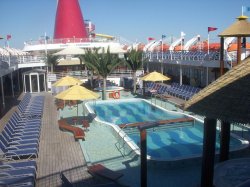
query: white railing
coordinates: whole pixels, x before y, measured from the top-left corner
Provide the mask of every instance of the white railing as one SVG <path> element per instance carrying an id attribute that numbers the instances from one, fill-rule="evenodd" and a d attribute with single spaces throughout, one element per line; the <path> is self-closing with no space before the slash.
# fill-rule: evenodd
<path id="1" fill-rule="evenodd" d="M 45 39 L 37 40 L 33 40 L 27 41 L 23 44 L 25 44 L 25 46 L 32 45 L 51 44 L 59 44 L 74 43 L 91 42 L 100 42 L 115 41 L 119 41 L 119 38 L 113 37 L 115 38 L 107 38 L 103 37 L 105 38 L 71 38 L 55 39 L 51 39 L 43 40 Z"/>
<path id="2" fill-rule="evenodd" d="M 45 56 L 37 56 L 27 55 L 25 56 L 20 56 L 18 59 L 18 63 L 22 64 L 29 63 L 45 63 Z"/>
<path id="3" fill-rule="evenodd" d="M 182 60 L 199 61 L 203 61 L 201 60 L 207 61 L 211 61 L 220 60 L 220 53 L 217 51 L 212 51 L 208 54 L 207 52 L 201 51 L 192 51 L 174 52 L 168 51 L 163 53 L 161 52 L 147 52 L 143 54 L 143 57 L 148 59 L 155 60 Z M 237 58 L 237 53 L 235 52 L 225 52 L 224 59 L 225 57 L 225 61 L 230 60 L 235 61 Z M 250 55 L 250 51 L 248 49 L 246 52 L 242 53 L 242 57 L 241 60 Z M 227 58 L 230 57 L 229 59 Z M 162 56 L 163 54 L 163 58 Z"/>
<path id="4" fill-rule="evenodd" d="M 53 77 L 53 80 L 55 76 L 57 80 L 61 78 L 66 76 L 70 76 L 80 79 L 85 79 L 89 77 L 90 77 L 90 71 L 88 70 L 82 70 L 80 71 L 71 71 L 65 72 L 67 71 L 57 72 L 52 72 L 54 73 L 49 72 L 48 74 L 49 76 L 47 77 Z M 107 77 L 121 77 L 122 75 L 126 75 L 126 78 L 128 75 L 132 75 L 132 71 L 130 70 L 115 70 Z M 144 71 L 142 70 L 138 70 L 139 75 L 141 71 Z M 93 75 L 94 77 L 98 75 Z"/>
<path id="5" fill-rule="evenodd" d="M 163 53 L 161 52 L 150 52 L 144 53 L 144 58 L 147 58 L 153 60 L 188 60 L 193 61 L 210 60 L 219 60 L 219 52 L 210 52 L 208 55 L 207 52 L 197 51 L 192 51 L 174 52 L 168 51 Z M 163 58 L 162 56 L 163 54 Z"/>

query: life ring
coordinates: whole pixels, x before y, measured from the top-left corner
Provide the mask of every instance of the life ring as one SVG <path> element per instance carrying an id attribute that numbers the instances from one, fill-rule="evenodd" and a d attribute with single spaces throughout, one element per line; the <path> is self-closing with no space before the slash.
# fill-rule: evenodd
<path id="1" fill-rule="evenodd" d="M 113 98 L 115 99 L 119 99 L 120 97 L 120 92 L 116 91 L 114 91 L 113 94 Z"/>

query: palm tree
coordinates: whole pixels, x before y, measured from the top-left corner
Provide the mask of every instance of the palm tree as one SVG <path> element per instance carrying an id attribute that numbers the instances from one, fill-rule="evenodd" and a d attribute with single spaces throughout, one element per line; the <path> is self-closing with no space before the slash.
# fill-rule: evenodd
<path id="1" fill-rule="evenodd" d="M 142 68 L 143 66 L 143 61 L 142 56 L 143 52 L 141 51 L 137 51 L 139 50 L 132 49 L 131 51 L 126 54 L 125 55 L 125 59 L 128 66 L 132 71 L 133 77 L 133 83 L 134 81 L 133 88 L 133 93 L 137 92 L 136 91 L 136 81 L 137 83 L 136 71 Z"/>
<path id="2" fill-rule="evenodd" d="M 45 56 L 46 60 L 47 66 L 50 66 L 51 72 L 52 73 L 53 73 L 53 69 L 55 68 L 53 68 L 57 61 L 58 58 L 59 57 L 52 54 L 47 54 L 46 58 Z"/>
<path id="3" fill-rule="evenodd" d="M 101 53 L 100 52 L 99 53 L 100 49 L 88 50 L 86 50 L 86 54 L 83 57 L 85 61 L 85 65 L 92 70 L 93 70 L 99 75 L 103 78 L 103 82 L 102 97 L 103 100 L 106 100 L 106 83 L 107 77 L 122 61 L 118 56 L 117 54 L 112 54 L 111 55 L 110 50 L 108 47 L 107 52 L 107 54 L 103 49 Z"/>
<path id="4" fill-rule="evenodd" d="M 83 71 L 84 66 L 85 64 L 85 70 L 86 68 L 91 71 L 90 76 L 91 76 L 90 79 L 90 87 L 93 88 L 93 69 L 90 68 L 92 67 L 87 66 L 89 65 L 85 63 L 85 57 L 84 56 L 86 55 L 77 55 L 77 56 L 80 60 L 80 66 Z M 87 77 L 89 77 L 89 73 L 87 71 Z"/>

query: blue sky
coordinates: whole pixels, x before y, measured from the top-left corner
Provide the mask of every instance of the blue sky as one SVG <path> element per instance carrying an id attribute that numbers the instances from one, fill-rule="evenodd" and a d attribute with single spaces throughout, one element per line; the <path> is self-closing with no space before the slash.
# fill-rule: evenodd
<path id="1" fill-rule="evenodd" d="M 168 36 L 179 37 L 182 30 L 186 35 L 186 41 L 199 33 L 203 39 L 207 39 L 207 26 L 217 27 L 218 30 L 210 33 L 210 37 L 211 41 L 219 41 L 217 35 L 234 22 L 236 17 L 241 15 L 241 6 L 250 6 L 250 0 L 177 0 L 173 1 L 161 0 L 128 0 L 124 1 L 120 0 L 79 0 L 84 19 L 90 19 L 96 26 L 96 33 L 108 34 L 121 37 L 133 42 L 137 41 L 146 43 L 148 37 L 152 37 L 160 39 L 162 34 Z M 36 40 L 46 32 L 48 36 L 53 37 L 57 0 L 0 0 L 0 24 L 1 22 L 0 36 L 4 37 L 8 34 L 11 34 L 10 47 L 22 49 L 24 45 L 24 41 L 32 40 Z M 5 43 L 4 40 L 0 40 L 0 46 L 3 47 Z M 250 12 L 244 14 L 250 16 Z"/>

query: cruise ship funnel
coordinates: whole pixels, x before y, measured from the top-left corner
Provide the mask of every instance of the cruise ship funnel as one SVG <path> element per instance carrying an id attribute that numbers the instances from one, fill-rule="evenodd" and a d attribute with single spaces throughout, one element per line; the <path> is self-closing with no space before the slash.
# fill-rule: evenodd
<path id="1" fill-rule="evenodd" d="M 88 36 L 85 25 L 84 21 L 80 7 L 78 0 L 59 0 L 58 3 L 56 15 L 54 33 L 54 39 L 71 38 L 88 38 Z"/>

